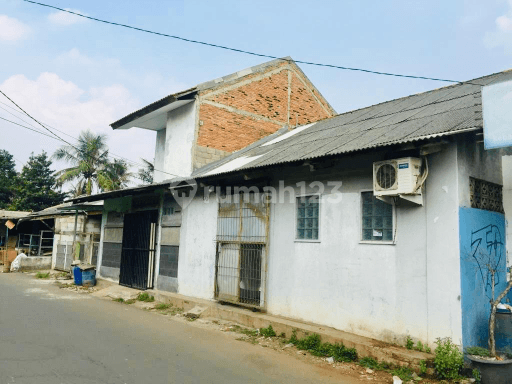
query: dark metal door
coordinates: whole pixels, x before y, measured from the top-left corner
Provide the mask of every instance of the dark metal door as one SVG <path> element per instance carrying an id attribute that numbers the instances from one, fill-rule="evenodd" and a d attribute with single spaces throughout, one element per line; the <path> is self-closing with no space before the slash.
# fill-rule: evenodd
<path id="1" fill-rule="evenodd" d="M 158 216 L 157 211 L 145 211 L 124 215 L 124 223 L 122 249 L 120 271 L 120 285 L 126 286 L 139 289 L 153 288 L 153 277 L 156 231 L 156 225 Z"/>

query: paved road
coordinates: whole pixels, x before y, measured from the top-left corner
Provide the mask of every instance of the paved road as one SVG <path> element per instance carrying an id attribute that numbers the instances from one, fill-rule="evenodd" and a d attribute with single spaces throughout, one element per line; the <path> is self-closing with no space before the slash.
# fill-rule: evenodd
<path id="1" fill-rule="evenodd" d="M 89 296 L 81 300 L 76 293 L 63 290 L 23 274 L 0 274 L 0 383 L 33 384 L 100 384 L 221 383 L 358 383 L 355 379 L 341 377 L 337 373 L 304 363 L 291 356 L 238 341 L 220 332 L 196 327 L 137 309 Z"/>

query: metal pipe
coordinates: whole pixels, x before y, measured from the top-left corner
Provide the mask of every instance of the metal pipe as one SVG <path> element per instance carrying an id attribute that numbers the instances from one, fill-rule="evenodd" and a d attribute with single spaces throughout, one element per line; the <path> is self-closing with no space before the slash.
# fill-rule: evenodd
<path id="1" fill-rule="evenodd" d="M 78 210 L 76 210 L 75 213 L 74 231 L 73 240 L 73 258 L 75 261 L 76 251 L 76 244 L 77 230 L 78 214 Z"/>

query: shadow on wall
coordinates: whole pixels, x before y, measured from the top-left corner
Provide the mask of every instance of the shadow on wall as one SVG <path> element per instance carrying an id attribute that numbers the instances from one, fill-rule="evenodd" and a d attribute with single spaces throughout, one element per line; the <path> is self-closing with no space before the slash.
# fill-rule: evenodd
<path id="1" fill-rule="evenodd" d="M 507 275 L 505 237 L 505 219 L 503 214 L 489 211 L 471 208 L 460 208 L 459 213 L 461 261 L 461 294 L 463 347 L 478 346 L 487 347 L 489 314 L 491 308 L 490 304 L 493 294 L 493 282 L 491 270 L 495 270 L 494 286 L 495 298 L 507 286 Z"/>

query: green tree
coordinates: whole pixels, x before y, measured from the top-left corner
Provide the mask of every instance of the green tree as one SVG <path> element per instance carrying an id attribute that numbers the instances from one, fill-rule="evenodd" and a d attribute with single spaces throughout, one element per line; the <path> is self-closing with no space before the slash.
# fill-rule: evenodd
<path id="1" fill-rule="evenodd" d="M 60 148 L 54 153 L 53 158 L 59 160 L 64 160 L 72 166 L 57 172 L 57 183 L 61 186 L 67 182 L 76 182 L 71 192 L 76 195 L 82 194 L 91 195 L 95 186 L 98 191 L 109 191 L 124 188 L 127 184 L 132 175 L 128 171 L 128 167 L 125 161 L 119 160 L 114 160 L 114 162 L 109 162 L 108 157 L 109 152 L 106 143 L 106 136 L 101 134 L 95 134 L 88 130 L 81 132 L 76 146 L 65 145 Z"/>
<path id="2" fill-rule="evenodd" d="M 128 167 L 127 163 L 123 160 L 114 159 L 114 161 L 106 164 L 103 170 L 99 173 L 98 178 L 99 183 L 103 191 L 110 191 L 122 189 L 127 187 L 129 182 L 133 175 L 128 171 Z"/>
<path id="3" fill-rule="evenodd" d="M 139 168 L 138 173 L 138 177 L 143 183 L 144 184 L 153 184 L 154 164 L 147 160 L 143 158 L 141 158 L 141 159 L 144 164 L 143 163 L 143 168 Z"/>
<path id="4" fill-rule="evenodd" d="M 55 190 L 56 180 L 54 172 L 51 168 L 52 162 L 44 151 L 39 155 L 35 155 L 32 153 L 28 161 L 24 166 L 15 183 L 14 190 L 14 196 L 10 208 L 14 210 L 29 211 L 38 211 L 62 203 L 67 194 Z"/>
<path id="5" fill-rule="evenodd" d="M 16 180 L 17 175 L 15 169 L 15 165 L 13 157 L 10 153 L 5 150 L 0 150 L 0 209 L 6 209 L 9 205 L 13 195 L 13 186 Z"/>

